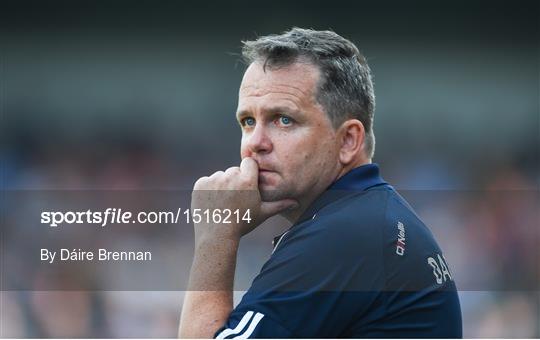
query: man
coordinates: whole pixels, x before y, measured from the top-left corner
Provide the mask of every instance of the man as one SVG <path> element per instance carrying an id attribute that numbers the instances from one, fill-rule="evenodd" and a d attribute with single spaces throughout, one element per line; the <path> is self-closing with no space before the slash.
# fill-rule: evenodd
<path id="1" fill-rule="evenodd" d="M 185 297 L 180 326 L 180 337 L 254 338 L 337 337 L 462 337 L 461 314 L 455 286 L 446 262 L 432 235 L 404 200 L 380 177 L 378 166 L 371 163 L 374 151 L 373 117 L 375 102 L 369 66 L 354 44 L 331 31 L 318 31 L 295 28 L 280 35 L 272 35 L 244 43 L 243 53 L 248 65 L 240 87 L 237 118 L 242 130 L 241 164 L 198 180 L 194 187 L 192 207 L 201 209 L 224 208 L 249 210 L 253 220 L 227 224 L 199 223 L 195 225 L 195 252 L 188 291 Z M 232 294 L 237 249 L 240 239 L 269 217 L 280 213 L 293 223 L 290 229 L 275 240 L 273 253 L 237 307 L 233 309 Z"/>

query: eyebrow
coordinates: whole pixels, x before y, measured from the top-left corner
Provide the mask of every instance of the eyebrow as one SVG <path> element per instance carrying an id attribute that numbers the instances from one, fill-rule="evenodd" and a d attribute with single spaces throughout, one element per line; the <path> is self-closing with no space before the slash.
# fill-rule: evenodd
<path id="1" fill-rule="evenodd" d="M 301 116 L 302 114 L 301 110 L 294 109 L 290 107 L 284 106 L 275 106 L 263 109 L 263 112 L 271 114 L 278 114 L 280 113 L 292 115 L 297 115 Z M 237 112 L 236 116 L 237 120 L 241 120 L 241 119 L 252 115 L 251 111 L 247 110 L 242 110 Z"/>

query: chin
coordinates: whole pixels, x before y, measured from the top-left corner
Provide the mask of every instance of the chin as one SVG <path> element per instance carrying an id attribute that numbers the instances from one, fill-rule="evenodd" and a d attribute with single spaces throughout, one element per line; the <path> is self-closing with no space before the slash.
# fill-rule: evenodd
<path id="1" fill-rule="evenodd" d="M 281 190 L 274 188 L 268 188 L 260 187 L 259 190 L 260 190 L 261 198 L 263 201 L 268 202 L 276 201 L 291 197 L 288 193 L 283 190 Z"/>

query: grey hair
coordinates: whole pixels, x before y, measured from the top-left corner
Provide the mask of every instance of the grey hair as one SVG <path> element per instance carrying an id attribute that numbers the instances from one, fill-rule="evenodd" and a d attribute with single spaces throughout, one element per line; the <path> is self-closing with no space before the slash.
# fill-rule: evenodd
<path id="1" fill-rule="evenodd" d="M 295 27 L 279 35 L 270 35 L 261 37 L 253 41 L 243 41 L 242 56 L 247 65 L 257 61 L 263 61 L 263 68 L 278 68 L 287 66 L 297 62 L 307 61 L 319 68 L 321 76 L 316 94 L 316 100 L 323 106 L 335 129 L 348 119 L 358 119 L 363 125 L 366 133 L 365 146 L 366 153 L 369 158 L 373 157 L 375 146 L 375 139 L 373 131 L 373 122 L 375 106 L 375 98 L 370 69 L 365 58 L 353 43 L 332 31 L 319 31 Z"/>

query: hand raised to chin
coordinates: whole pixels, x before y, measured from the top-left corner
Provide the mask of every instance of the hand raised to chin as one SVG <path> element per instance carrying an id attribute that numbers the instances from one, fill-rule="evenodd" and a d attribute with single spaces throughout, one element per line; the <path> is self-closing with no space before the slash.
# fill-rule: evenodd
<path id="1" fill-rule="evenodd" d="M 205 237 L 213 237 L 238 239 L 250 232 L 267 219 L 285 210 L 297 206 L 298 202 L 292 199 L 287 199 L 271 202 L 263 202 L 258 187 L 258 164 L 251 157 L 245 157 L 239 167 L 232 167 L 224 171 L 219 171 L 208 177 L 202 177 L 195 183 L 192 195 L 191 210 L 198 209 L 212 211 L 216 209 L 227 209 L 234 211 L 238 209 L 241 215 L 249 210 L 250 221 L 242 219 L 230 219 L 228 223 L 210 223 L 203 221 L 194 225 L 196 240 Z"/>

